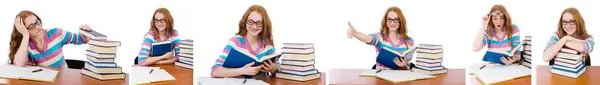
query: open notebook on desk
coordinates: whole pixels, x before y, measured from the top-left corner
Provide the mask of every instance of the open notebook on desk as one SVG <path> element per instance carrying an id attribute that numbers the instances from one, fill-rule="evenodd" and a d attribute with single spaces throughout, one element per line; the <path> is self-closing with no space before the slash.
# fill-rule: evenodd
<path id="1" fill-rule="evenodd" d="M 261 80 L 252 79 L 234 78 L 215 78 L 203 77 L 199 77 L 198 80 L 197 79 L 199 85 L 269 85 L 269 84 Z"/>
<path id="2" fill-rule="evenodd" d="M 158 82 L 166 81 L 177 80 L 165 70 L 158 67 L 138 67 L 134 66 L 132 69 L 132 76 L 134 76 L 130 79 L 135 83 L 133 84 L 142 84 Z"/>
<path id="3" fill-rule="evenodd" d="M 506 81 L 523 77 L 530 76 L 531 74 L 531 69 L 528 68 L 524 66 L 516 64 L 511 64 L 513 65 L 502 65 L 486 66 L 474 72 L 473 75 L 482 83 L 486 85 L 492 84 L 500 82 Z"/>
<path id="4" fill-rule="evenodd" d="M 363 70 L 359 75 L 359 76 L 376 77 L 389 81 L 394 83 L 406 81 L 420 80 L 421 79 L 435 78 L 435 76 L 433 76 L 426 74 L 415 72 L 413 72 L 409 70 Z"/>
<path id="5" fill-rule="evenodd" d="M 1 78 L 16 79 L 30 80 L 37 81 L 50 82 L 54 82 L 56 79 L 59 73 L 59 71 L 54 70 L 40 67 L 32 66 L 24 67 L 20 67 L 12 65 L 1 65 L 0 68 L 0 76 Z"/>

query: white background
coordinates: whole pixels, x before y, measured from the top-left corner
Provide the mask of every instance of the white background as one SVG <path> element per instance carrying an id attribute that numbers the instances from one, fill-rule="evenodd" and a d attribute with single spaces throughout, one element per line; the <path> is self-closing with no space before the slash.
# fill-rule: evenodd
<path id="1" fill-rule="evenodd" d="M 234 1 L 224 0 L 197 0 L 191 1 L 163 0 L 114 0 L 102 1 L 80 0 L 75 1 L 53 0 L 21 0 L 17 1 L 1 1 L 0 6 L 0 27 L 5 28 L 0 30 L 0 40 L 6 40 L 0 43 L 0 48 L 7 48 L 14 18 L 20 10 L 31 10 L 40 16 L 43 22 L 43 28 L 47 29 L 55 27 L 59 27 L 75 33 L 79 25 L 88 24 L 94 29 L 108 36 L 110 40 L 118 40 L 122 42 L 122 46 L 118 48 L 118 54 L 117 63 L 124 68 L 124 72 L 129 73 L 134 58 L 140 49 L 144 33 L 148 32 L 153 11 L 160 7 L 167 7 L 175 18 L 175 29 L 179 30 L 182 39 L 191 38 L 195 39 L 195 64 L 194 77 L 210 77 L 210 69 L 226 44 L 228 39 L 236 33 L 239 21 L 248 7 L 255 4 L 259 4 L 265 7 L 272 21 L 275 46 L 281 49 L 282 43 L 293 42 L 306 42 L 315 43 L 317 59 L 316 66 L 322 72 L 326 72 L 330 69 L 340 69 L 344 68 L 359 69 L 370 69 L 375 62 L 375 51 L 374 47 L 363 43 L 356 39 L 350 39 L 346 38 L 347 21 L 351 21 L 358 31 L 368 34 L 378 32 L 380 28 L 380 22 L 387 8 L 391 6 L 396 6 L 402 9 L 407 21 L 409 36 L 413 37 L 416 44 L 425 43 L 444 44 L 445 55 L 443 65 L 449 68 L 466 68 L 470 62 L 480 62 L 486 48 L 478 52 L 472 52 L 472 44 L 481 24 L 481 19 L 491 8 L 495 4 L 504 4 L 512 18 L 513 23 L 519 26 L 522 36 L 533 35 L 533 59 L 535 65 L 548 65 L 542 61 L 542 54 L 547 42 L 554 31 L 556 31 L 560 14 L 566 7 L 577 7 L 585 20 L 588 32 L 597 38 L 600 19 L 600 10 L 594 9 L 599 7 L 590 1 L 560 0 L 549 1 L 545 0 L 453 0 L 415 0 L 411 1 L 401 0 L 364 0 L 360 1 L 338 0 L 241 0 Z M 67 59 L 74 59 L 85 60 L 84 51 L 88 45 L 75 46 L 69 45 L 64 47 L 64 54 Z M 8 55 L 8 49 L 0 49 L 0 55 Z M 0 62 L 5 62 L 8 57 L 0 57 Z M 599 52 L 592 52 L 591 56 L 598 55 Z M 600 61 L 600 58 L 590 58 L 594 61 Z M 594 63 L 591 65 L 600 65 L 600 63 Z"/>

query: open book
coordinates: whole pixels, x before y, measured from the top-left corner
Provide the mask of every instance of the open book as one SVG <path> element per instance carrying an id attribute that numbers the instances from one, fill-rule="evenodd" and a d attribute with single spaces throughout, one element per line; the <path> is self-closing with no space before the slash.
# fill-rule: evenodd
<path id="1" fill-rule="evenodd" d="M 479 81 L 486 85 L 492 84 L 496 83 L 510 80 L 523 77 L 530 76 L 531 74 L 531 69 L 528 68 L 521 65 L 514 64 L 512 65 L 500 65 L 486 66 L 482 68 L 480 67 L 482 69 L 477 68 L 475 68 L 480 70 L 475 71 L 473 74 Z"/>
<path id="2" fill-rule="evenodd" d="M 261 80 L 251 79 L 232 78 L 214 78 L 198 77 L 197 80 L 199 85 L 269 85 L 269 84 Z"/>
<path id="3" fill-rule="evenodd" d="M 158 82 L 167 81 L 177 80 L 165 70 L 158 67 L 138 67 L 134 66 L 132 69 L 132 74 L 133 77 L 131 78 L 135 85 L 136 84 L 142 84 Z"/>
<path id="4" fill-rule="evenodd" d="M 517 45 L 518 46 L 513 47 L 511 51 L 507 53 L 508 52 L 499 52 L 491 50 L 492 51 L 487 51 L 484 56 L 482 60 L 488 62 L 496 63 L 504 65 L 504 63 L 499 59 L 504 58 L 511 57 L 525 44 L 523 40 L 522 42 Z"/>
<path id="5" fill-rule="evenodd" d="M 55 70 L 39 67 L 30 66 L 28 67 L 20 67 L 12 65 L 4 65 L 0 66 L 0 75 L 1 78 L 17 79 L 30 80 L 37 81 L 50 82 L 54 82 L 56 79 L 59 73 L 60 72 Z"/>
<path id="6" fill-rule="evenodd" d="M 406 81 L 420 80 L 421 79 L 435 78 L 435 76 L 433 76 L 426 74 L 415 72 L 413 72 L 409 70 L 362 70 L 364 71 L 360 73 L 359 76 L 376 77 L 389 81 L 394 83 Z"/>
<path id="7" fill-rule="evenodd" d="M 398 67 L 394 62 L 394 58 L 401 58 L 410 60 L 413 56 L 412 56 L 416 51 L 417 47 L 416 46 L 408 49 L 402 53 L 400 53 L 396 51 L 390 49 L 382 48 L 379 52 L 377 56 L 376 61 L 377 63 L 382 64 L 387 67 L 391 69 L 399 69 L 399 65 Z"/>
<path id="8" fill-rule="evenodd" d="M 247 64 L 254 62 L 254 65 L 251 66 L 259 66 L 265 63 L 269 63 L 268 62 L 267 60 L 271 60 L 274 63 L 276 63 L 281 56 L 282 54 L 278 52 L 276 52 L 273 54 L 269 55 L 265 55 L 261 57 L 257 57 L 253 55 L 246 51 L 247 50 L 242 51 L 235 49 L 231 49 L 225 61 L 222 66 L 228 68 L 238 68 L 242 67 Z M 247 75 L 250 76 L 255 76 L 253 75 Z"/>

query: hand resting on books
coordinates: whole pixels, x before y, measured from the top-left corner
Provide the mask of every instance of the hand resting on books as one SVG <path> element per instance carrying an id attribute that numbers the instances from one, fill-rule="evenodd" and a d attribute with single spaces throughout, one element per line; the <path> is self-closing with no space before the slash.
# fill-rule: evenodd
<path id="1" fill-rule="evenodd" d="M 92 31 L 91 27 L 89 25 L 83 24 L 85 25 L 81 25 L 80 28 L 81 30 L 88 31 Z M 91 38 L 87 36 L 83 35 L 84 42 L 85 41 L 89 41 Z"/>

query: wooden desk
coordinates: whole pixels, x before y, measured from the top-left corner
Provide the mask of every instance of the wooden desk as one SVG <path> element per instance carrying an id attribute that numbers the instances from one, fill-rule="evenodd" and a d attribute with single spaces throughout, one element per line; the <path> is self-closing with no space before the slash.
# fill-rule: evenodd
<path id="1" fill-rule="evenodd" d="M 128 74 L 126 74 L 126 78 L 123 80 L 113 80 L 101 81 L 91 77 L 81 74 L 81 71 L 78 69 L 67 69 L 69 68 L 62 69 L 46 67 L 43 68 L 55 69 L 53 70 L 58 70 L 60 71 L 55 82 L 46 82 L 38 81 L 22 80 L 8 79 L 0 78 L 0 84 L 17 85 L 128 85 Z M 6 69 L 1 69 L 4 70 Z"/>
<path id="2" fill-rule="evenodd" d="M 411 81 L 394 83 L 381 79 L 374 77 L 360 77 L 359 74 L 365 69 L 332 69 L 328 72 L 330 73 L 329 82 L 330 85 L 342 85 L 346 84 L 377 85 L 465 85 L 465 69 L 448 69 L 448 73 L 436 75 L 436 78 L 420 80 Z"/>
<path id="3" fill-rule="evenodd" d="M 531 82 L 531 78 L 532 80 L 531 76 L 526 76 L 528 77 L 524 77 L 511 80 L 501 82 L 492 84 L 493 85 L 529 85 L 533 84 Z M 473 75 L 469 75 L 470 85 L 484 85 Z M 537 84 L 540 85 L 546 85 L 544 84 Z"/>
<path id="4" fill-rule="evenodd" d="M 160 67 L 160 68 L 165 70 L 171 75 L 177 79 L 174 81 L 156 82 L 157 83 L 142 84 L 145 85 L 193 85 L 193 70 L 181 67 L 176 66 L 172 64 L 168 65 L 154 65 L 150 67 Z"/>
<path id="5" fill-rule="evenodd" d="M 600 84 L 600 66 L 587 66 L 586 68 L 586 72 L 582 74 L 579 78 L 576 79 L 559 75 L 551 73 L 551 66 L 545 65 L 537 65 L 537 72 L 536 74 L 537 80 L 536 80 L 538 85 L 596 85 Z"/>
<path id="6" fill-rule="evenodd" d="M 321 73 L 321 78 L 312 80 L 306 81 L 303 82 L 290 80 L 284 79 L 273 77 L 257 76 L 255 78 L 266 82 L 270 84 L 271 85 L 325 85 L 326 79 L 326 73 Z"/>

